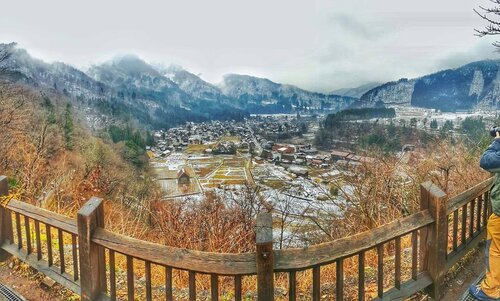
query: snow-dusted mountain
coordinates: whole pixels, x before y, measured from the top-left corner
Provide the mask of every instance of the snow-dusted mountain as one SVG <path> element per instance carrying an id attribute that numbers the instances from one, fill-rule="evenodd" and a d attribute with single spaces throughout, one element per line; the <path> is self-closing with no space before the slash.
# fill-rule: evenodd
<path id="1" fill-rule="evenodd" d="M 246 75 L 229 74 L 224 77 L 223 81 L 219 86 L 223 93 L 229 97 L 236 99 L 240 107 L 246 108 L 252 112 L 272 113 L 291 112 L 298 110 L 303 111 L 337 111 L 348 107 L 357 100 L 356 98 L 325 94 L 307 91 L 292 85 L 281 84 L 273 82 L 268 79 L 255 77 Z"/>
<path id="2" fill-rule="evenodd" d="M 9 58 L 2 63 L 0 77 L 41 90 L 48 90 L 52 93 L 59 93 L 71 99 L 75 104 L 87 108 L 92 107 L 99 113 L 126 120 L 131 117 L 146 125 L 157 127 L 165 127 L 188 121 L 200 121 L 214 119 L 240 119 L 250 113 L 280 113 L 336 111 L 347 107 L 358 99 L 333 95 L 328 95 L 306 91 L 294 86 L 275 83 L 267 79 L 232 74 L 225 76 L 224 81 L 220 86 L 206 82 L 196 75 L 179 67 L 171 66 L 166 68 L 150 65 L 138 57 L 129 55 L 118 57 L 104 63 L 92 66 L 86 73 L 63 63 L 47 63 L 30 56 L 27 51 L 13 44 L 0 44 L 0 51 L 10 53 Z"/>
<path id="3" fill-rule="evenodd" d="M 0 44 L 0 50 L 4 53 L 9 53 L 8 59 L 0 63 L 0 70 L 4 70 L 3 77 L 7 77 L 15 81 L 40 88 L 48 88 L 71 94 L 80 97 L 89 97 L 102 98 L 109 94 L 109 89 L 102 83 L 93 79 L 83 72 L 66 64 L 57 62 L 49 64 L 30 56 L 26 50 L 18 48 L 14 42 L 9 44 Z"/>
<path id="4" fill-rule="evenodd" d="M 164 76 L 168 78 L 174 82 L 185 92 L 193 97 L 213 101 L 228 101 L 227 97 L 222 92 L 219 88 L 212 84 L 205 81 L 195 74 L 191 73 L 179 66 L 171 65 L 165 68 L 163 67 L 156 67 L 159 72 Z"/>
<path id="5" fill-rule="evenodd" d="M 343 88 L 332 91 L 331 94 L 334 94 L 343 96 L 347 96 L 357 98 L 359 98 L 368 91 L 382 84 L 380 83 L 371 82 L 355 87 L 347 88 Z"/>
<path id="6" fill-rule="evenodd" d="M 468 64 L 455 69 L 445 70 L 432 74 L 413 79 L 400 79 L 399 81 L 386 83 L 371 90 L 362 95 L 358 104 L 362 106 L 374 106 L 383 104 L 387 106 L 396 105 L 404 105 L 439 109 L 445 111 L 465 110 L 477 108 L 497 108 L 500 97 L 500 60 L 485 60 Z"/>

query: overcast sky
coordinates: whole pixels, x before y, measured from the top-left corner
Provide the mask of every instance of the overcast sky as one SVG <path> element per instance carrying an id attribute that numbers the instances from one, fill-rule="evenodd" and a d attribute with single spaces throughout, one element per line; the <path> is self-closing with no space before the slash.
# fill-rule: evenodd
<path id="1" fill-rule="evenodd" d="M 241 73 L 265 77 L 277 82 L 294 84 L 305 89 L 327 92 L 339 88 L 354 86 L 373 81 L 383 82 L 404 77 L 414 77 L 446 68 L 452 68 L 475 60 L 498 57 L 490 43 L 494 40 L 474 36 L 473 28 L 481 28 L 486 24 L 471 10 L 481 4 L 488 5 L 487 0 L 285 0 L 110 0 L 69 1 L 65 0 L 3 1 L 0 7 L 0 42 L 17 42 L 33 55 L 48 61 L 62 61 L 81 68 L 110 59 L 115 55 L 134 53 L 149 62 L 178 64 L 208 81 L 218 83 L 226 73 Z"/>

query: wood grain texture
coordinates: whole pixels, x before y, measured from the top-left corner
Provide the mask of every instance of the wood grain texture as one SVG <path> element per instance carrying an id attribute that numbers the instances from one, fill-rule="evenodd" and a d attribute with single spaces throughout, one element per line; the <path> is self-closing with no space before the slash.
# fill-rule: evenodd
<path id="1" fill-rule="evenodd" d="M 469 203 L 473 199 L 482 194 L 490 189 L 494 182 L 494 178 L 492 177 L 482 182 L 463 192 L 456 196 L 449 199 L 447 203 L 447 214 L 449 214 L 463 206 L 463 205 Z"/>
<path id="2" fill-rule="evenodd" d="M 22 215 L 26 216 L 33 219 L 50 225 L 53 227 L 61 229 L 68 233 L 77 234 L 76 224 L 75 220 L 59 214 L 38 207 L 13 199 L 8 203 L 7 208 L 12 211 L 22 213 Z"/>
<path id="3" fill-rule="evenodd" d="M 92 238 L 93 242 L 108 249 L 114 250 L 126 255 L 132 256 L 137 259 L 146 260 L 156 264 L 162 265 L 184 270 L 190 270 L 203 273 L 223 275 L 241 275 L 256 274 L 256 268 L 255 253 L 233 254 L 225 253 L 205 252 L 171 247 L 136 239 L 113 233 L 101 228 L 96 229 Z"/>
<path id="4" fill-rule="evenodd" d="M 275 271 L 299 270 L 313 267 L 317 265 L 323 265 L 335 262 L 337 259 L 352 256 L 375 247 L 378 245 L 394 239 L 394 237 L 401 236 L 423 227 L 432 223 L 433 219 L 427 210 L 423 210 L 410 216 L 396 220 L 383 226 L 364 232 L 330 242 L 316 245 L 306 248 L 275 250 Z"/>

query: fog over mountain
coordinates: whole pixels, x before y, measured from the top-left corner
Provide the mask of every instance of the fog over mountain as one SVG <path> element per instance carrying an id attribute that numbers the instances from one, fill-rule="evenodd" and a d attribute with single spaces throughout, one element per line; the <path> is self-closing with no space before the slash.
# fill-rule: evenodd
<path id="1" fill-rule="evenodd" d="M 101 114 L 117 117 L 124 114 L 132 116 L 143 124 L 155 127 L 166 127 L 187 121 L 199 121 L 215 119 L 240 119 L 251 113 L 316 113 L 336 111 L 346 108 L 358 99 L 354 98 L 310 92 L 293 86 L 276 83 L 266 79 L 245 75 L 228 74 L 220 85 L 214 85 L 203 80 L 198 76 L 178 66 L 163 67 L 149 64 L 137 56 L 133 55 L 120 56 L 91 67 L 85 72 L 63 63 L 47 63 L 30 55 L 26 50 L 19 47 L 14 43 L 0 45 L 0 51 L 11 54 L 0 66 L 6 71 L 1 75 L 4 79 L 39 89 L 62 94 L 73 98 L 82 105 L 88 105 L 96 109 Z"/>
<path id="2" fill-rule="evenodd" d="M 445 0 L 437 1 L 425 0 L 412 2 L 391 0 L 366 1 L 360 0 L 263 1 L 236 2 L 229 0 L 199 1 L 152 1 L 110 0 L 105 2 L 94 0 L 69 4 L 63 1 L 20 1 L 5 1 L 2 6 L 3 12 L 24 12 L 19 14 L 5 13 L 0 20 L 0 42 L 17 41 L 34 55 L 47 61 L 62 61 L 82 69 L 105 61 L 117 54 L 136 54 L 149 62 L 176 63 L 210 83 L 220 83 L 226 73 L 247 74 L 297 86 L 303 89 L 327 94 L 336 89 L 355 87 L 372 82 L 385 82 L 404 77 L 412 78 L 450 68 L 455 68 L 473 61 L 498 58 L 490 44 L 495 38 L 479 38 L 474 35 L 474 28 L 482 28 L 486 24 L 471 10 L 475 7 L 489 4 L 487 0 L 467 1 Z"/>

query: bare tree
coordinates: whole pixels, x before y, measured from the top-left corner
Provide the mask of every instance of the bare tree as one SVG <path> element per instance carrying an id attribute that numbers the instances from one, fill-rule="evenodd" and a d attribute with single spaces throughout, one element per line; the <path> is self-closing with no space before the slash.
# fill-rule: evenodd
<path id="1" fill-rule="evenodd" d="M 3 64 L 2 66 L 2 62 L 6 61 L 11 55 L 12 53 L 6 49 L 4 48 L 5 49 L 0 49 L 0 72 L 3 72 L 6 68 Z"/>
<path id="2" fill-rule="evenodd" d="M 488 8 L 488 7 L 479 6 L 479 9 L 474 9 L 475 13 L 488 22 L 484 29 L 479 30 L 475 29 L 477 36 L 482 37 L 487 36 L 500 35 L 500 0 L 490 0 L 493 4 L 493 6 Z M 497 41 L 492 44 L 497 48 L 497 51 L 500 51 L 500 42 Z"/>

